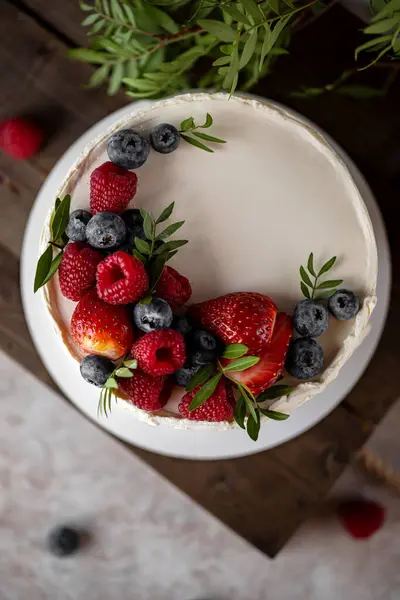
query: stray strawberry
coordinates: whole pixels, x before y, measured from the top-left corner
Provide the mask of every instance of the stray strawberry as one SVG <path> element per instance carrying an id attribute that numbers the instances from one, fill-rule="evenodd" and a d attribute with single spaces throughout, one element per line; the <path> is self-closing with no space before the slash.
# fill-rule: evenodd
<path id="1" fill-rule="evenodd" d="M 268 297 L 258 293 L 244 292 L 230 294 L 206 301 L 191 307 L 190 312 L 205 328 L 218 337 L 226 344 L 239 343 L 246 345 L 252 353 L 258 352 L 267 346 L 271 339 L 277 313 L 277 309 L 273 301 Z"/>
<path id="2" fill-rule="evenodd" d="M 144 266 L 141 261 L 123 251 L 117 251 L 98 264 L 96 277 L 97 281 L 97 292 L 99 297 L 106 302 L 113 304 L 125 304 L 132 303 L 140 299 L 148 289 L 149 283 L 147 273 Z"/>
<path id="3" fill-rule="evenodd" d="M 0 123 L 0 146 L 7 154 L 16 159 L 27 159 L 34 155 L 39 149 L 42 143 L 43 138 L 43 134 L 37 125 L 25 119 L 19 118 L 11 118 Z"/>
<path id="4" fill-rule="evenodd" d="M 176 270 L 169 266 L 165 266 L 159 281 L 158 281 L 156 289 L 156 296 L 157 296 L 165 300 L 174 308 L 179 307 L 188 302 L 192 293 L 191 285 L 188 279 L 177 272 Z"/>
<path id="5" fill-rule="evenodd" d="M 128 308 L 124 306 L 114 306 L 104 302 L 98 297 L 95 289 L 91 289 L 83 295 L 75 309 L 71 321 L 71 333 L 74 340 L 84 353 L 101 355 L 112 360 L 117 360 L 126 354 L 132 345 L 134 336 L 132 322 Z"/>
<path id="6" fill-rule="evenodd" d="M 63 295 L 67 298 L 74 301 L 78 301 L 86 291 L 95 285 L 96 277 L 96 269 L 98 264 L 103 258 L 101 254 L 84 243 L 72 242 L 65 247 L 58 272 L 60 288 Z"/>
<path id="7" fill-rule="evenodd" d="M 266 390 L 276 382 L 283 371 L 285 360 L 292 334 L 292 321 L 290 317 L 284 313 L 279 313 L 276 320 L 271 340 L 267 347 L 258 354 L 260 358 L 259 362 L 254 366 L 244 371 L 230 373 L 235 380 L 246 385 L 255 396 Z M 221 359 L 224 366 L 232 361 Z"/>
<path id="8" fill-rule="evenodd" d="M 385 518 L 385 509 L 380 505 L 372 501 L 366 500 L 353 500 L 342 503 L 338 508 L 338 515 L 344 527 L 353 538 L 358 539 L 365 539 L 370 537 L 383 526 Z"/>
<path id="9" fill-rule="evenodd" d="M 234 404 L 232 400 L 232 395 L 229 393 L 224 379 L 221 379 L 214 392 L 202 405 L 192 411 L 188 410 L 191 403 L 194 397 L 201 388 L 200 385 L 192 391 L 184 395 L 178 407 L 179 413 L 184 417 L 190 420 L 213 422 L 229 421 L 233 420 L 234 414 Z"/>
<path id="10" fill-rule="evenodd" d="M 107 212 L 122 213 L 136 194 L 137 184 L 137 175 L 110 162 L 105 162 L 93 171 L 90 177 L 90 210 L 93 215 L 98 212 Z"/>
<path id="11" fill-rule="evenodd" d="M 137 359 L 139 369 L 153 376 L 158 376 L 172 374 L 183 366 L 186 359 L 185 341 L 181 334 L 171 329 L 163 329 L 165 330 L 154 331 L 147 334 L 138 340 L 134 345 L 132 349 L 132 356 Z"/>
<path id="12" fill-rule="evenodd" d="M 155 378 L 148 374 L 135 370 L 133 378 L 118 378 L 118 384 L 122 392 L 128 396 L 130 402 L 137 407 L 148 412 L 154 412 L 163 408 L 168 401 L 170 394 L 171 388 L 165 377 L 161 377 Z"/>

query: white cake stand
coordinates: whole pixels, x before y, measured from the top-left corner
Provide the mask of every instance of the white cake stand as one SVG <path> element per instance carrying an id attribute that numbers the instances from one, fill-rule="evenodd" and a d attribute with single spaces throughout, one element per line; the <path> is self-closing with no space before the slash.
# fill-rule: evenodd
<path id="1" fill-rule="evenodd" d="M 337 146 L 348 166 L 368 208 L 374 228 L 378 248 L 379 262 L 377 289 L 378 303 L 371 320 L 372 326 L 370 334 L 341 371 L 340 376 L 320 394 L 314 397 L 294 412 L 288 420 L 281 422 L 270 421 L 262 426 L 258 442 L 254 442 L 239 428 L 225 431 L 189 430 L 175 429 L 165 424 L 152 426 L 142 422 L 129 412 L 115 409 L 108 418 L 97 419 L 97 403 L 87 399 L 87 385 L 80 376 L 78 365 L 69 355 L 57 336 L 41 295 L 33 293 L 33 281 L 38 255 L 38 245 L 43 225 L 50 206 L 54 203 L 57 191 L 76 157 L 90 140 L 104 131 L 109 125 L 133 111 L 131 104 L 105 118 L 94 126 L 72 145 L 55 166 L 39 192 L 30 215 L 23 242 L 21 273 L 21 285 L 24 310 L 31 334 L 38 351 L 50 374 L 67 397 L 86 415 L 118 438 L 147 450 L 167 455 L 193 459 L 218 459 L 238 457 L 273 448 L 303 433 L 331 412 L 340 402 L 357 382 L 372 357 L 384 327 L 390 292 L 390 254 L 384 225 L 377 205 L 368 186 L 355 166 Z M 135 108 L 140 109 L 149 104 L 149 100 L 135 103 Z"/>

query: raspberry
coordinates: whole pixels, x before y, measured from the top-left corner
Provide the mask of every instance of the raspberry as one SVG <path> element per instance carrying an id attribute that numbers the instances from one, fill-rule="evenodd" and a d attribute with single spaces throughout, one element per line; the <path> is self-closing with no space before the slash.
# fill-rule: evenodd
<path id="1" fill-rule="evenodd" d="M 196 387 L 194 390 L 184 395 L 178 407 L 179 413 L 184 417 L 190 420 L 213 422 L 230 421 L 234 418 L 234 406 L 232 400 L 232 396 L 227 389 L 223 378 L 218 384 L 216 389 L 210 398 L 200 406 L 192 411 L 189 411 L 188 409 L 195 395 L 201 388 L 201 386 Z"/>
<path id="2" fill-rule="evenodd" d="M 147 273 L 141 261 L 122 251 L 117 251 L 98 264 L 96 277 L 97 281 L 97 292 L 99 297 L 106 302 L 113 304 L 126 304 L 137 301 L 147 290 L 149 285 Z"/>
<path id="3" fill-rule="evenodd" d="M 43 134 L 37 125 L 31 122 L 21 118 L 12 118 L 0 123 L 0 145 L 7 154 L 17 159 L 25 159 L 29 158 L 37 152 L 42 144 Z"/>
<path id="4" fill-rule="evenodd" d="M 384 508 L 375 502 L 364 500 L 350 500 L 341 504 L 338 508 L 338 514 L 345 528 L 351 536 L 357 539 L 366 539 L 373 535 L 376 531 L 380 529 L 383 524 L 385 516 L 385 512 Z"/>
<path id="5" fill-rule="evenodd" d="M 132 349 L 132 355 L 137 359 L 139 368 L 143 371 L 151 375 L 156 376 L 171 374 L 182 367 L 186 359 L 186 354 L 184 338 L 180 333 L 170 329 L 163 329 L 165 330 L 154 331 L 145 335 L 135 343 Z"/>
<path id="6" fill-rule="evenodd" d="M 153 412 L 159 410 L 165 406 L 169 398 L 171 388 L 164 377 L 155 378 L 147 374 L 136 370 L 132 378 L 120 378 L 118 382 L 120 390 L 128 396 L 130 402 L 139 408 L 148 412 Z"/>
<path id="7" fill-rule="evenodd" d="M 78 301 L 86 291 L 95 285 L 96 279 L 96 269 L 98 264 L 103 258 L 101 254 L 84 243 L 75 242 L 71 242 L 65 248 L 59 268 L 59 282 L 62 294 L 67 298 L 74 301 Z"/>
<path id="8" fill-rule="evenodd" d="M 90 178 L 90 209 L 92 214 L 99 212 L 107 212 L 122 213 L 136 194 L 137 184 L 137 175 L 110 162 L 106 162 L 93 171 Z"/>
<path id="9" fill-rule="evenodd" d="M 162 298 L 175 308 L 185 304 L 190 299 L 192 292 L 191 286 L 189 280 L 185 277 L 179 274 L 176 270 L 169 266 L 165 266 L 156 288 L 156 295 Z"/>

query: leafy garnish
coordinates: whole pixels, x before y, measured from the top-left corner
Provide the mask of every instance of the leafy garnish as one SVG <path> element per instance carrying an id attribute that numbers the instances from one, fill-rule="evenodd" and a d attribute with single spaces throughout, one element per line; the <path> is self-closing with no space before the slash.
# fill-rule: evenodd
<path id="1" fill-rule="evenodd" d="M 212 364 L 207 364 L 209 365 L 205 365 L 198 370 L 191 379 L 188 385 L 186 387 L 184 391 L 189 392 L 196 388 L 199 385 L 201 385 L 207 381 L 211 376 L 213 372 L 213 368 Z"/>
<path id="2" fill-rule="evenodd" d="M 274 385 L 262 393 L 257 397 L 257 402 L 260 403 L 269 400 L 279 398 L 284 396 L 288 396 L 294 389 L 292 386 L 284 385 Z"/>
<path id="3" fill-rule="evenodd" d="M 202 129 L 209 128 L 213 123 L 213 117 L 207 112 L 205 123 L 201 125 L 196 125 L 193 117 L 189 117 L 181 122 L 180 130 L 181 138 L 188 143 L 205 151 L 212 153 L 214 151 L 198 139 L 214 143 L 222 144 L 227 142 L 226 141 L 216 137 L 200 132 L 196 131 L 198 128 Z M 188 133 L 193 135 L 187 135 Z"/>
<path id="4" fill-rule="evenodd" d="M 133 372 L 137 367 L 137 359 L 127 359 L 124 357 L 115 367 L 102 388 L 100 394 L 97 413 L 98 417 L 103 415 L 107 418 L 112 408 L 112 399 L 118 400 L 118 383 L 115 377 L 126 378 L 131 378 L 135 376 Z"/>
<path id="5" fill-rule="evenodd" d="M 278 420 L 280 421 L 288 419 L 290 415 L 280 412 L 277 411 L 264 409 L 260 407 L 260 410 L 262 414 L 273 420 Z"/>
<path id="6" fill-rule="evenodd" d="M 188 411 L 193 411 L 207 401 L 211 396 L 214 392 L 218 384 L 222 377 L 222 373 L 219 373 L 213 377 L 206 382 L 202 387 L 195 395 L 189 407 Z"/>
<path id="7" fill-rule="evenodd" d="M 231 359 L 238 358 L 242 356 L 247 353 L 248 349 L 244 344 L 229 344 L 225 349 L 222 355 L 223 358 Z"/>
<path id="8" fill-rule="evenodd" d="M 320 278 L 332 269 L 338 257 L 334 256 L 324 263 L 317 273 L 314 264 L 314 256 L 312 252 L 308 258 L 306 269 L 302 264 L 299 271 L 301 280 L 300 285 L 302 293 L 307 299 L 316 299 L 318 300 L 326 298 L 332 295 L 336 292 L 336 288 L 342 284 L 343 280 L 339 279 L 333 280 L 320 281 Z M 329 292 L 325 292 L 316 296 L 316 292 L 320 290 L 329 290 Z"/>

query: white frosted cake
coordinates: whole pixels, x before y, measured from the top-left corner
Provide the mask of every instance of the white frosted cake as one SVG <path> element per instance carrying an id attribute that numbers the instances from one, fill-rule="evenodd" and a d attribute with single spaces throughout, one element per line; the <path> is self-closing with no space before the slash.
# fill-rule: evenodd
<path id="1" fill-rule="evenodd" d="M 106 221 L 97 215 L 113 212 L 127 225 L 127 235 L 112 247 L 101 247 L 93 241 L 94 221 L 85 221 L 87 239 L 71 233 L 70 244 L 64 231 L 68 219 L 50 205 L 48 220 L 44 225 L 40 253 L 52 246 L 53 258 L 64 247 L 59 271 L 40 289 L 66 351 L 65 360 L 75 361 L 78 378 L 82 358 L 97 374 L 85 378 L 100 387 L 100 409 L 129 410 L 150 423 L 168 422 L 177 427 L 228 427 L 247 426 L 250 436 L 256 439 L 260 419 L 283 418 L 334 380 L 368 331 L 368 321 L 376 302 L 377 250 L 370 218 L 361 196 L 342 158 L 321 134 L 292 113 L 266 101 L 198 93 L 163 100 L 120 121 L 84 149 L 65 180 L 60 182 L 59 199 L 71 195 L 70 214 L 79 209 L 96 214 L 100 228 Z M 132 176 L 108 191 L 101 182 L 94 191 L 93 172 L 109 162 L 111 158 L 117 166 L 137 175 L 136 183 Z M 152 142 L 133 151 L 147 157 L 143 165 L 133 169 L 122 149 L 124 140 L 114 133 L 129 130 Z M 97 309 L 122 337 L 112 346 L 92 342 L 98 332 Z M 177 231 L 154 242 L 151 238 L 151 223 L 173 202 L 173 214 L 157 227 L 155 236 L 170 224 L 185 221 Z M 148 216 L 144 236 L 130 235 L 125 210 L 142 209 L 141 218 Z M 180 133 L 180 140 L 168 139 L 173 128 L 158 138 L 152 133 L 159 124 L 172 124 Z M 161 322 L 153 319 L 152 306 L 161 297 L 174 319 L 161 311 Z M 157 255 L 169 259 L 167 272 L 158 260 L 160 280 L 154 287 Z M 78 243 L 76 254 L 86 249 L 88 265 L 67 248 Z M 164 252 L 161 245 L 182 238 L 189 241 L 185 246 L 170 244 Z M 103 362 L 88 364 L 87 356 L 103 356 Z M 146 385 L 150 385 L 149 399 L 158 394 L 156 403 L 146 402 Z M 125 400 L 114 405 L 111 392 Z M 51 220 L 60 226 L 58 233 L 51 230 Z M 88 401 L 93 401 L 92 388 L 88 382 Z M 327 270 L 314 280 L 325 263 Z M 79 262 L 77 274 L 71 272 Z"/>

